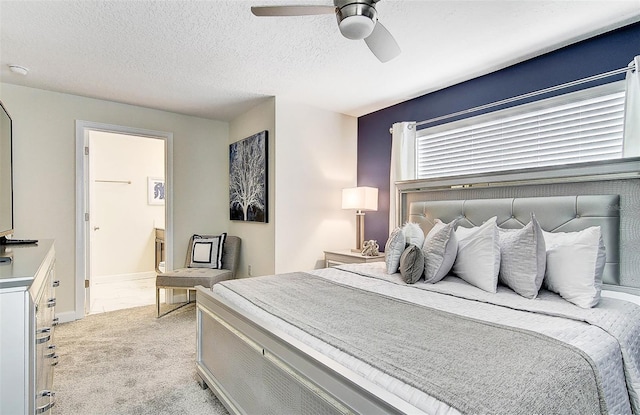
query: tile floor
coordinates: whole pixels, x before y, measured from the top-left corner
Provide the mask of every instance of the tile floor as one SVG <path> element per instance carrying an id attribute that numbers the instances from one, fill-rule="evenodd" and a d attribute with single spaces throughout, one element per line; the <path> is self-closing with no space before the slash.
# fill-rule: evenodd
<path id="1" fill-rule="evenodd" d="M 94 314 L 146 305 L 155 304 L 155 276 L 149 278 L 111 282 L 101 281 L 92 285 L 90 293 L 90 302 L 91 300 L 90 314 Z M 160 301 L 164 302 L 164 290 L 160 290 Z"/>

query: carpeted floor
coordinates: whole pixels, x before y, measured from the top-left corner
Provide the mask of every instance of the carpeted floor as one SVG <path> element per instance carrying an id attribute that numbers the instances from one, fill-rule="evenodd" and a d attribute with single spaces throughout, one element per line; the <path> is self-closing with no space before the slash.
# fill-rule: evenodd
<path id="1" fill-rule="evenodd" d="M 155 305 L 90 315 L 81 320 L 57 326 L 54 335 L 60 362 L 55 369 L 53 389 L 56 393 L 55 415 L 81 414 L 86 415 L 117 414 L 227 414 L 226 410 L 209 389 L 203 390 L 199 386 L 195 369 L 195 306 L 192 304 L 159 319 L 155 318 Z"/>

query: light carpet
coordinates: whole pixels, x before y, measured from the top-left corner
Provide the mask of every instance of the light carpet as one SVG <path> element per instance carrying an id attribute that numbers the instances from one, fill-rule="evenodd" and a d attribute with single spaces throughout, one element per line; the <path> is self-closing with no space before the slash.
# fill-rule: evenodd
<path id="1" fill-rule="evenodd" d="M 54 336 L 60 363 L 55 368 L 54 389 L 56 393 L 56 404 L 53 412 L 58 415 L 83 414 L 93 415 L 110 414 L 229 414 L 209 389 L 204 390 L 199 386 L 195 368 L 196 330 L 195 305 L 191 304 L 156 320 L 154 305 L 91 315 L 74 322 L 62 324 L 56 328 Z"/>

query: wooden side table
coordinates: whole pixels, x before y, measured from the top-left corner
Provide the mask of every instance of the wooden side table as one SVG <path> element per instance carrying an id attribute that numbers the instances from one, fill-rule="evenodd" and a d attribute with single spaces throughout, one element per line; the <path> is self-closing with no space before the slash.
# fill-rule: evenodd
<path id="1" fill-rule="evenodd" d="M 325 259 L 325 267 L 330 267 L 343 264 L 360 263 L 383 262 L 385 261 L 385 257 L 384 252 L 377 256 L 363 256 L 362 254 L 348 250 L 332 250 L 330 251 L 324 251 Z"/>
<path id="2" fill-rule="evenodd" d="M 161 228 L 155 228 L 155 268 L 157 273 L 164 272 L 160 268 L 160 263 L 165 261 L 165 229 Z"/>

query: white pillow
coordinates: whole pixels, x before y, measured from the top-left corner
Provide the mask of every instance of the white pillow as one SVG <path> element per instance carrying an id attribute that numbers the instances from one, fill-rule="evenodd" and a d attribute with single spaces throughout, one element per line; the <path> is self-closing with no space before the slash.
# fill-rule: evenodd
<path id="1" fill-rule="evenodd" d="M 204 238 L 198 235 L 194 235 L 193 239 L 190 262 L 189 267 L 196 268 L 207 268 L 218 269 L 222 268 L 222 259 L 224 243 L 228 233 L 224 233 L 219 236 L 208 238 Z"/>
<path id="2" fill-rule="evenodd" d="M 475 232 L 479 227 L 466 228 L 461 226 L 457 228 L 455 232 L 458 239 L 458 240 L 468 236 Z"/>
<path id="3" fill-rule="evenodd" d="M 385 245 L 385 260 L 387 273 L 392 274 L 398 272 L 401 257 L 406 247 L 405 236 L 401 227 L 396 227 L 391 233 Z"/>
<path id="4" fill-rule="evenodd" d="M 413 244 L 419 247 L 422 247 L 425 239 L 424 233 L 418 224 L 411 222 L 407 222 L 403 227 L 403 231 L 406 240 L 406 244 Z"/>
<path id="5" fill-rule="evenodd" d="M 447 224 L 442 222 L 437 218 L 433 227 L 427 234 L 422 248 L 425 259 L 425 281 L 429 283 L 435 283 L 441 280 L 448 274 L 452 267 L 457 256 L 458 244 L 455 231 L 455 220 Z"/>
<path id="6" fill-rule="evenodd" d="M 526 298 L 532 299 L 536 297 L 543 281 L 545 271 L 546 259 L 545 243 L 541 227 L 533 214 L 531 214 L 531 221 L 521 229 L 505 229 L 499 228 L 499 237 L 501 260 L 499 278 L 499 282 L 507 286 L 520 295 Z"/>
<path id="7" fill-rule="evenodd" d="M 494 293 L 497 292 L 498 275 L 500 266 L 500 248 L 498 240 L 498 228 L 496 223 L 497 217 L 492 217 L 479 227 L 468 229 L 459 227 L 456 231 L 456 235 L 458 242 L 458 250 L 456 259 L 453 268 L 453 272 L 458 276 L 469 283 L 483 290 Z"/>
<path id="8" fill-rule="evenodd" d="M 558 293 L 565 299 L 583 308 L 591 308 L 599 302 L 602 285 L 602 277 L 606 260 L 606 253 L 600 227 L 596 226 L 577 232 L 564 233 L 560 232 L 554 233 L 543 232 L 547 251 L 547 260 L 545 278 L 545 284 L 549 290 Z"/>

